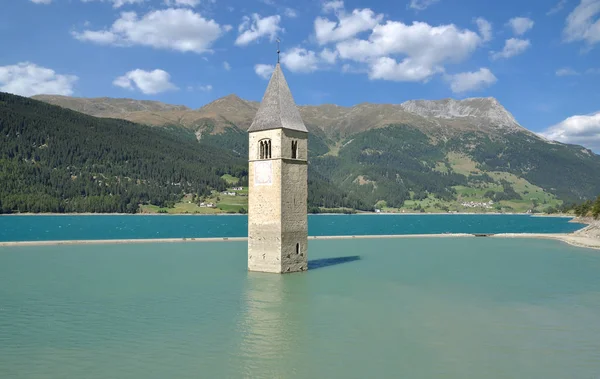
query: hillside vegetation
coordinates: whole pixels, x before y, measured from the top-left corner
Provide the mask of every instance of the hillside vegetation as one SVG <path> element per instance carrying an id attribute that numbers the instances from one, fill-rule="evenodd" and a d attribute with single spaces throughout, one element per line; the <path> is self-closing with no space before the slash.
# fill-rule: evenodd
<path id="1" fill-rule="evenodd" d="M 418 100 L 397 104 L 360 104 L 349 108 L 330 104 L 298 107 L 309 132 L 309 204 L 323 208 L 344 207 L 400 212 L 447 212 L 452 211 L 499 212 L 553 212 L 567 204 L 593 199 L 600 193 L 600 157 L 584 147 L 548 141 L 523 128 L 497 100 L 492 98 L 473 98 L 461 100 L 445 99 L 436 101 Z M 129 99 L 80 99 L 63 97 L 43 100 L 80 110 L 85 104 L 93 115 L 126 119 L 179 131 L 197 139 L 201 147 L 224 149 L 235 158 L 246 159 L 248 146 L 247 130 L 260 104 L 229 95 L 195 110 L 154 103 L 151 110 L 139 110 L 150 105 Z"/>
<path id="2" fill-rule="evenodd" d="M 199 144 L 193 132 L 177 127 L 154 128 L 116 119 L 101 119 L 38 101 L 0 92 L 0 209 L 1 213 L 26 212 L 106 212 L 136 213 L 141 205 L 171 208 L 188 194 L 198 199 L 212 196 L 228 188 L 227 177 L 236 178 L 238 185 L 247 185 L 247 160 L 229 149 L 223 149 L 217 144 Z M 350 196 L 317 174 L 311 172 L 309 194 L 310 207 L 347 207 L 369 209 L 364 203 Z"/>

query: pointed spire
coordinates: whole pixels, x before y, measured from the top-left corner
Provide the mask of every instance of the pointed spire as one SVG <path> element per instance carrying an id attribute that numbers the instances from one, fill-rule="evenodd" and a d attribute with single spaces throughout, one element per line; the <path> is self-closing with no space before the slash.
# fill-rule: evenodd
<path id="1" fill-rule="evenodd" d="M 280 66 L 280 64 L 277 64 L 270 80 L 258 111 L 248 131 L 251 132 L 274 129 L 279 129 L 279 128 L 299 131 L 304 132 L 308 132 L 302 120 Z"/>

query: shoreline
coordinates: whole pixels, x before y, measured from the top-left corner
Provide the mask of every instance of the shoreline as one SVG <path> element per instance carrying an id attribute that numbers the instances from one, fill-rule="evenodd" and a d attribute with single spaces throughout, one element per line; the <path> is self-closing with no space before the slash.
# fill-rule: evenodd
<path id="1" fill-rule="evenodd" d="M 558 240 L 573 246 L 585 248 L 600 249 L 600 239 L 563 233 L 511 233 L 491 234 L 488 236 L 482 237 L 469 233 L 450 233 L 446 234 L 418 234 L 396 235 L 353 235 L 331 236 L 309 236 L 307 240 L 329 240 L 352 239 L 379 239 L 384 238 L 388 239 L 419 238 L 521 238 L 544 239 Z M 207 238 L 176 238 L 154 239 L 133 239 L 111 240 L 80 240 L 46 241 L 26 241 L 0 242 L 0 247 L 48 246 L 71 245 L 95 245 L 128 244 L 164 243 L 205 242 L 240 242 L 247 241 L 248 237 L 209 237 Z"/>
<path id="2" fill-rule="evenodd" d="M 483 212 L 459 212 L 453 213 L 441 212 L 437 213 L 401 212 L 360 212 L 349 214 L 339 213 L 308 213 L 308 215 L 318 216 L 319 215 L 338 215 L 342 216 L 361 215 L 396 216 L 401 215 L 413 216 L 417 215 L 421 216 L 436 215 L 461 215 L 465 216 L 472 215 L 488 215 L 492 216 L 511 215 L 518 215 L 534 217 L 576 218 L 578 218 L 574 215 L 562 214 L 539 214 L 517 213 Z M 95 213 L 87 212 L 85 213 L 20 213 L 0 214 L 0 217 L 7 216 L 13 217 L 16 216 L 247 216 L 247 214 L 231 213 L 215 213 L 211 214 L 189 213 L 137 213 L 133 214 L 129 213 Z"/>

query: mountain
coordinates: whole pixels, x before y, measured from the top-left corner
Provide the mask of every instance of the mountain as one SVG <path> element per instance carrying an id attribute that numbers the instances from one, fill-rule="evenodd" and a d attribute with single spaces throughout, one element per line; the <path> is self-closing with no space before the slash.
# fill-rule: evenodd
<path id="1" fill-rule="evenodd" d="M 27 212 L 120 212 L 135 213 L 143 206 L 171 207 L 185 196 L 190 200 L 208 198 L 230 187 L 225 178 L 235 178 L 239 185 L 247 184 L 247 161 L 231 151 L 216 145 L 199 144 L 192 131 L 178 127 L 159 128 L 136 124 L 125 120 L 98 118 L 35 100 L 0 92 L 0 205 L 0 213 Z M 369 209 L 366 205 L 313 172 L 310 176 L 309 206 L 347 207 Z M 235 210 L 243 211 L 243 204 L 236 204 Z M 65 104 L 76 104 L 64 98 L 59 98 Z M 93 102 L 87 109 L 98 108 L 97 103 Z M 102 100 L 104 105 L 116 103 Z"/>
<path id="2" fill-rule="evenodd" d="M 99 98 L 80 98 L 57 95 L 38 95 L 31 97 L 34 99 L 63 107 L 94 116 L 105 117 L 103 116 L 121 114 L 138 111 L 155 112 L 175 110 L 181 111 L 190 110 L 186 106 L 165 104 L 157 101 L 137 100 L 124 98 L 118 99 L 105 97 Z"/>
<path id="3" fill-rule="evenodd" d="M 495 98 L 482 98 L 427 100 L 413 100 L 398 104 L 377 104 L 363 103 L 348 108 L 331 104 L 298 107 L 309 132 L 309 171 L 326 179 L 333 185 L 362 200 L 369 206 L 407 210 L 446 211 L 464 211 L 472 208 L 516 211 L 553 209 L 564 203 L 594 198 L 600 191 L 600 157 L 584 147 L 547 141 L 526 129 Z M 195 134 L 201 145 L 222 147 L 243 159 L 247 154 L 247 130 L 260 103 L 241 99 L 235 95 L 229 95 L 197 109 L 137 110 L 124 112 L 104 113 L 104 117 L 119 118 L 155 126 L 183 127 Z"/>

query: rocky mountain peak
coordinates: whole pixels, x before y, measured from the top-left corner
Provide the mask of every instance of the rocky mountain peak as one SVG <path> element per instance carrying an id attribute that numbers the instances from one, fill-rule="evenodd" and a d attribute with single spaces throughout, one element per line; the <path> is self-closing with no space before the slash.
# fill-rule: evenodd
<path id="1" fill-rule="evenodd" d="M 431 117 L 441 119 L 447 119 L 468 118 L 476 120 L 479 119 L 483 122 L 490 123 L 498 127 L 503 127 L 513 129 L 521 129 L 521 127 L 510 112 L 508 112 L 494 97 L 488 97 L 484 98 L 468 98 L 461 100 L 450 99 L 434 100 L 412 100 L 402 103 L 401 106 L 405 111 L 425 117 Z"/>

